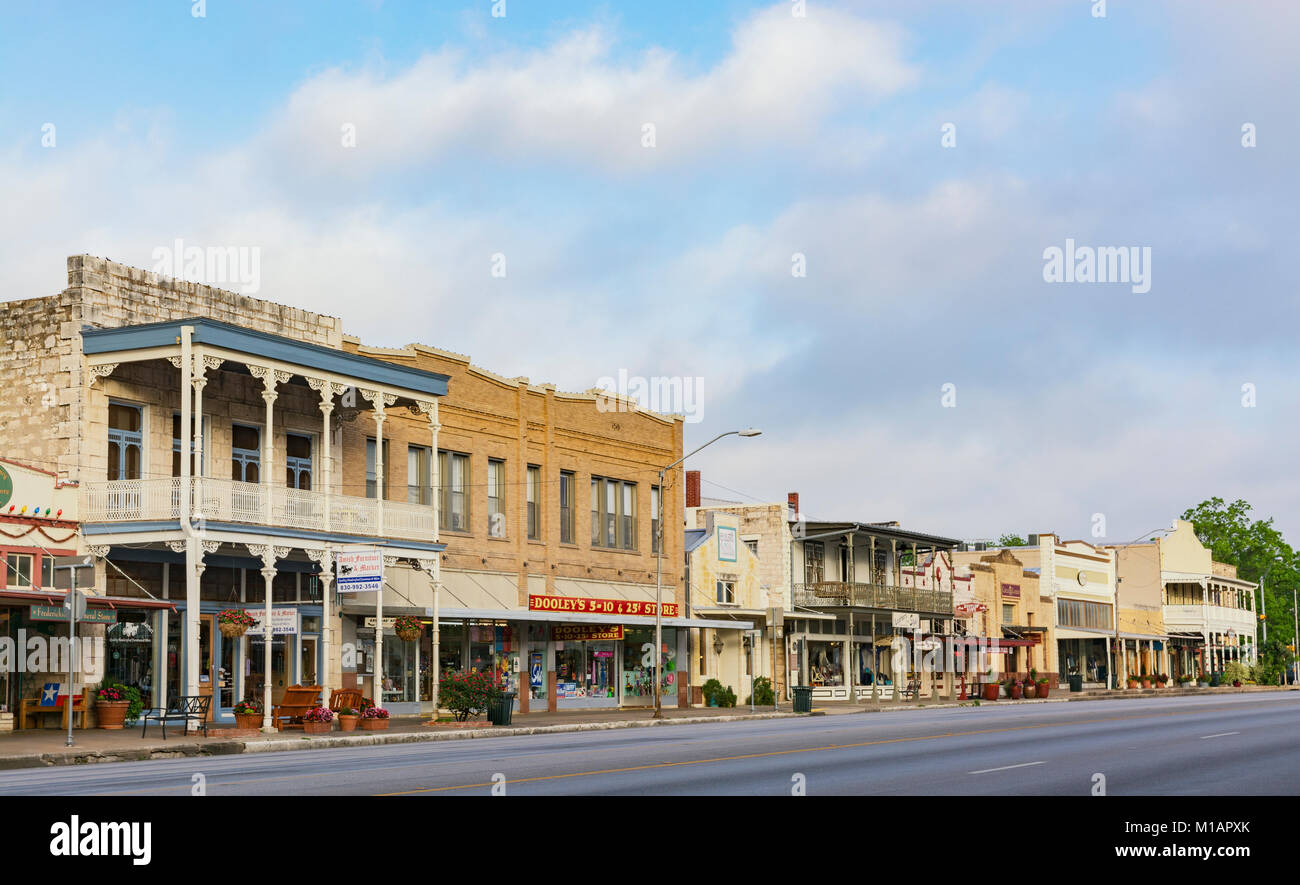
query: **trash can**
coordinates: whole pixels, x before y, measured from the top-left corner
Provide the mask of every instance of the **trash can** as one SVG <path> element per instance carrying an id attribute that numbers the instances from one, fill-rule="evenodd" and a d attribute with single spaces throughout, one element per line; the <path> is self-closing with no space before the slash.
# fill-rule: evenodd
<path id="1" fill-rule="evenodd" d="M 808 686 L 795 686 L 792 688 L 793 694 L 793 712 L 798 713 L 812 713 L 812 687 Z"/>
<path id="2" fill-rule="evenodd" d="M 1072 674 L 1068 676 L 1069 690 L 1073 693 L 1082 692 L 1082 674 Z"/>
<path id="3" fill-rule="evenodd" d="M 517 694 L 513 692 L 505 692 L 496 700 L 491 703 L 488 710 L 488 717 L 491 724 L 497 726 L 511 726 L 514 702 Z"/>

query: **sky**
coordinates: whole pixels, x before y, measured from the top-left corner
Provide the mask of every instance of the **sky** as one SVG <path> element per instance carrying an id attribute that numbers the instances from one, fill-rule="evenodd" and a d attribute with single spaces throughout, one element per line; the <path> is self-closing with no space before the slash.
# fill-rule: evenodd
<path id="1" fill-rule="evenodd" d="M 810 0 L 769 3 L 410 2 L 15 2 L 0 4 L 0 300 L 48 296 L 66 286 L 66 256 L 86 252 L 152 270 L 173 245 L 257 252 L 257 278 L 192 279 L 343 318 L 345 331 L 384 347 L 420 342 L 463 353 L 488 370 L 581 391 L 622 376 L 692 390 L 692 401 L 649 403 L 687 413 L 686 451 L 730 429 L 761 427 L 760 438 L 728 437 L 690 459 L 710 497 L 777 502 L 796 490 L 808 519 L 900 520 L 908 528 L 965 539 L 1043 532 L 1118 544 L 1147 536 L 1202 500 L 1244 498 L 1298 542 L 1300 483 L 1291 458 L 1300 424 L 1296 329 L 1300 7 L 1290 2 L 1031 0 Z M 1117 282 L 1050 279 L 1048 250 L 1124 248 L 1148 277 Z"/>

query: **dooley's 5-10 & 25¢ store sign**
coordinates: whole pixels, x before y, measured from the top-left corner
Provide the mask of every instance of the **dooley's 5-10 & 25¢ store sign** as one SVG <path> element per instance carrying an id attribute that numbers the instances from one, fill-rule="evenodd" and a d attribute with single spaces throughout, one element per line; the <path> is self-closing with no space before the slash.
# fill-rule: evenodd
<path id="1" fill-rule="evenodd" d="M 647 601 L 535 595 L 529 595 L 529 609 L 534 611 L 654 616 L 656 603 Z M 679 606 L 675 603 L 663 603 L 662 608 L 662 617 L 674 617 L 678 616 Z"/>

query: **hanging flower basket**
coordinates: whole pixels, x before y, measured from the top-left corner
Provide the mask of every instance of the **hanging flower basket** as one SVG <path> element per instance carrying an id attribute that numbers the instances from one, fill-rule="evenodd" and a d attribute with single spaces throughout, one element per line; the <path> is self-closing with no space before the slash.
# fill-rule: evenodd
<path id="1" fill-rule="evenodd" d="M 253 617 L 244 609 L 227 609 L 220 612 L 217 617 L 219 629 L 224 638 L 233 639 L 244 635 L 246 631 L 256 623 Z"/>
<path id="2" fill-rule="evenodd" d="M 396 634 L 402 641 L 415 641 L 419 639 L 423 631 L 423 625 L 419 618 L 412 616 L 400 616 L 395 619 L 394 628 Z"/>

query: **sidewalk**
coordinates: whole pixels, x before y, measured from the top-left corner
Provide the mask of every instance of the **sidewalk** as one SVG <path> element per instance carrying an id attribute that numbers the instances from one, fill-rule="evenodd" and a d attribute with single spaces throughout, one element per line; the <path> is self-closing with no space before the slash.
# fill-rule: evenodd
<path id="1" fill-rule="evenodd" d="M 510 727 L 493 727 L 483 719 L 470 726 L 428 725 L 422 717 L 393 718 L 386 731 L 308 735 L 296 730 L 269 735 L 249 735 L 226 726 L 209 726 L 209 736 L 180 734 L 177 727 L 170 728 L 165 742 L 152 724 L 147 738 L 141 738 L 139 727 L 118 731 L 74 729 L 74 748 L 65 747 L 66 732 L 56 728 L 35 729 L 0 735 L 0 770 L 80 764 L 346 747 L 642 727 L 686 726 L 693 724 L 797 717 L 786 702 L 777 713 L 760 707 L 752 715 L 748 707 L 720 708 L 665 709 L 661 720 L 654 720 L 647 709 L 600 710 L 515 714 Z M 1061 692 L 1041 700 L 980 702 L 980 707 L 993 708 L 1016 705 L 1299 690 L 1298 686 L 1247 686 L 1215 688 Z M 814 705 L 813 715 L 835 715 L 976 706 L 974 699 L 963 701 L 924 697 L 918 702 L 872 704 L 824 701 Z"/>

